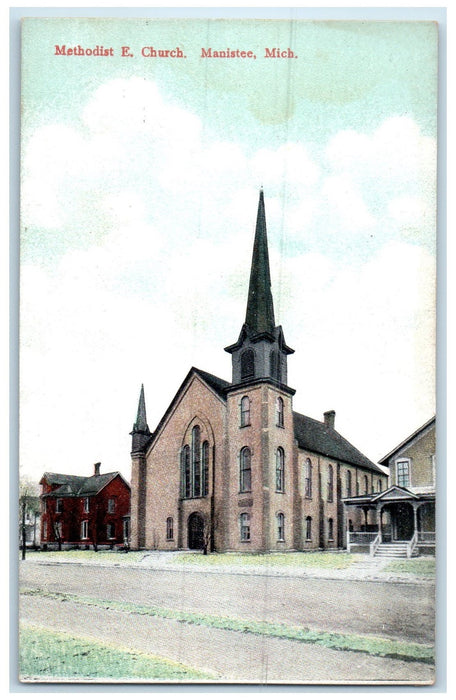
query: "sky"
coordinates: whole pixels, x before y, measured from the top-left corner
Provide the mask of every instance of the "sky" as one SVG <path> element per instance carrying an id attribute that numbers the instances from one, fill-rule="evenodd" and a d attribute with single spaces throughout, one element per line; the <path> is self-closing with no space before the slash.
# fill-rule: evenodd
<path id="1" fill-rule="evenodd" d="M 275 316 L 295 354 L 288 358 L 288 384 L 295 389 L 294 410 L 321 420 L 325 410 L 336 410 L 336 429 L 375 462 L 435 413 L 435 276 L 437 41 L 435 24 L 424 22 L 355 22 L 55 19 L 26 21 L 23 27 L 20 318 L 20 470 L 38 481 L 44 471 L 87 474 L 99 460 L 103 471 L 119 470 L 130 478 L 130 437 L 142 382 L 145 388 L 148 423 L 153 431 L 192 365 L 231 380 L 231 358 L 222 348 L 236 341 L 244 320 L 259 188 L 264 187 Z M 112 47 L 114 56 L 55 56 L 55 46 Z M 256 59 L 201 59 L 201 48 L 253 50 Z M 169 49 L 180 47 L 186 58 L 162 59 L 141 56 L 142 46 Z M 264 58 L 265 47 L 292 48 L 294 58 Z M 131 56 L 121 57 L 121 46 L 128 46 Z"/>

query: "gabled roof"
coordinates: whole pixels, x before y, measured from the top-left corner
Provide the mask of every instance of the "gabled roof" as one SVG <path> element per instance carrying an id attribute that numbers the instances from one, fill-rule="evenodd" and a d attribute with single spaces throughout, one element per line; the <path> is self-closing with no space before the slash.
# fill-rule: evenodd
<path id="1" fill-rule="evenodd" d="M 294 434 L 300 448 L 313 452 L 315 452 L 341 462 L 347 463 L 356 467 L 363 467 L 385 476 L 385 472 L 377 465 L 371 461 L 334 429 L 322 422 L 295 412 L 293 412 L 294 426 Z"/>
<path id="2" fill-rule="evenodd" d="M 435 423 L 436 418 L 434 415 L 432 418 L 410 435 L 402 442 L 381 459 L 379 463 L 387 466 L 390 459 L 392 457 L 418 438 L 429 428 Z"/>
<path id="3" fill-rule="evenodd" d="M 44 496 L 57 496 L 61 497 L 76 496 L 81 497 L 95 495 L 99 493 L 104 487 L 118 475 L 130 489 L 130 487 L 123 477 L 119 471 L 107 473 L 88 477 L 45 472 L 40 482 L 46 481 L 50 485 L 59 487 Z"/>

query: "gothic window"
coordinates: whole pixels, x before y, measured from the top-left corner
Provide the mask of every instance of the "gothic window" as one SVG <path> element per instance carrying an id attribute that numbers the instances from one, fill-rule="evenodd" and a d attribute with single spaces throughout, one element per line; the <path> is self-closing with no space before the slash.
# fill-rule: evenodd
<path id="1" fill-rule="evenodd" d="M 364 494 L 368 494 L 369 492 L 368 478 L 367 475 L 364 475 Z"/>
<path id="2" fill-rule="evenodd" d="M 306 459 L 305 466 L 305 497 L 311 499 L 312 497 L 312 464 L 310 459 Z"/>
<path id="3" fill-rule="evenodd" d="M 407 488 L 410 484 L 410 462 L 407 458 L 406 460 L 400 460 L 396 462 L 397 480 L 397 484 L 398 486 Z"/>
<path id="4" fill-rule="evenodd" d="M 241 400 L 240 407 L 240 426 L 243 427 L 250 425 L 250 400 L 248 396 L 244 396 Z"/>
<path id="5" fill-rule="evenodd" d="M 270 374 L 272 378 L 278 380 L 276 381 L 281 381 L 281 375 L 280 358 L 279 354 L 276 350 L 272 350 L 270 354 Z"/>
<path id="6" fill-rule="evenodd" d="M 202 447 L 202 495 L 207 497 L 209 485 L 209 445 L 207 441 L 204 441 Z"/>
<path id="7" fill-rule="evenodd" d="M 173 519 L 172 517 L 168 517 L 166 521 L 166 539 L 169 540 L 173 540 L 174 536 L 173 525 Z"/>
<path id="8" fill-rule="evenodd" d="M 241 541 L 245 542 L 250 541 L 250 515 L 247 513 L 240 513 L 240 537 Z"/>
<path id="9" fill-rule="evenodd" d="M 192 430 L 192 461 L 193 483 L 193 496 L 197 497 L 201 495 L 201 457 L 200 434 L 200 426 L 194 426 Z"/>
<path id="10" fill-rule="evenodd" d="M 281 397 L 277 397 L 276 404 L 276 423 L 277 427 L 284 427 L 284 403 L 282 398 Z"/>
<path id="11" fill-rule="evenodd" d="M 240 453 L 240 492 L 251 492 L 251 450 L 247 447 L 243 447 Z"/>
<path id="12" fill-rule="evenodd" d="M 333 526 L 333 518 L 329 518 L 328 521 L 328 540 L 331 541 L 334 539 Z"/>
<path id="13" fill-rule="evenodd" d="M 253 349 L 247 349 L 242 353 L 241 358 L 241 379 L 247 379 L 254 376 L 255 362 Z"/>
<path id="14" fill-rule="evenodd" d="M 191 482 L 190 461 L 190 449 L 189 445 L 185 445 L 182 451 L 181 456 L 182 483 L 182 494 L 183 498 L 190 498 L 192 494 Z"/>
<path id="15" fill-rule="evenodd" d="M 285 488 L 285 483 L 284 476 L 285 478 L 284 469 L 284 451 L 282 447 L 278 447 L 276 454 L 276 492 L 284 492 Z"/>
<path id="16" fill-rule="evenodd" d="M 306 540 L 308 540 L 308 541 L 312 539 L 312 518 L 309 516 L 307 516 L 306 521 Z"/>
<path id="17" fill-rule="evenodd" d="M 277 516 L 277 540 L 280 541 L 284 541 L 285 539 L 285 517 L 283 513 L 278 513 Z"/>
<path id="18" fill-rule="evenodd" d="M 346 494 L 349 498 L 352 494 L 352 477 L 351 472 L 349 469 L 346 474 Z"/>
<path id="19" fill-rule="evenodd" d="M 327 501 L 332 503 L 333 499 L 334 479 L 334 473 L 333 466 L 329 463 L 328 469 L 328 473 L 327 494 Z"/>

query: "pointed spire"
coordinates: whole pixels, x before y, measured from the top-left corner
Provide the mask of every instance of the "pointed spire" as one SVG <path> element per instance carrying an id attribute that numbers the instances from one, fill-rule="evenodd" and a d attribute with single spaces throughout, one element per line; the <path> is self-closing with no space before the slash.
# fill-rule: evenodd
<path id="1" fill-rule="evenodd" d="M 144 385 L 142 383 L 140 394 L 137 413 L 136 421 L 133 427 L 133 432 L 137 432 L 150 433 L 149 428 L 147 424 L 146 412 L 145 399 L 144 389 Z"/>
<path id="2" fill-rule="evenodd" d="M 245 323 L 248 328 L 255 333 L 274 333 L 275 323 L 269 263 L 266 222 L 263 190 L 261 187 L 260 191 L 255 236 L 251 268 L 247 307 Z"/>

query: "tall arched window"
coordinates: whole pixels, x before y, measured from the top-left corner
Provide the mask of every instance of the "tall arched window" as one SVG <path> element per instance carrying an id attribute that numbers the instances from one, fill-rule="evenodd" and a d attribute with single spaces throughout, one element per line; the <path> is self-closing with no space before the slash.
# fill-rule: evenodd
<path id="1" fill-rule="evenodd" d="M 327 501 L 332 503 L 333 499 L 334 479 L 334 473 L 333 466 L 329 463 L 328 469 L 328 473 L 327 494 Z"/>
<path id="2" fill-rule="evenodd" d="M 270 354 L 270 374 L 272 378 L 278 380 L 276 381 L 281 381 L 281 375 L 280 358 L 279 354 L 276 350 L 272 350 Z"/>
<path id="3" fill-rule="evenodd" d="M 202 447 L 202 495 L 205 496 L 208 494 L 209 486 L 209 445 L 207 441 L 204 441 Z"/>
<path id="4" fill-rule="evenodd" d="M 241 513 L 239 518 L 240 530 L 240 538 L 242 542 L 250 541 L 250 517 L 249 513 Z"/>
<path id="5" fill-rule="evenodd" d="M 285 539 L 285 517 L 283 513 L 278 513 L 277 516 L 277 540 L 280 541 L 284 541 Z"/>
<path id="6" fill-rule="evenodd" d="M 192 428 L 192 460 L 193 482 L 193 496 L 197 497 L 201 495 L 201 458 L 200 435 L 200 427 L 197 425 Z"/>
<path id="7" fill-rule="evenodd" d="M 192 494 L 192 485 L 190 463 L 190 449 L 189 445 L 185 445 L 182 450 L 181 455 L 181 463 L 182 485 L 182 498 L 190 498 Z"/>
<path id="8" fill-rule="evenodd" d="M 283 447 L 278 447 L 276 454 L 276 492 L 284 492 L 285 488 L 285 472 L 284 470 L 285 466 L 284 461 L 285 457 Z"/>
<path id="9" fill-rule="evenodd" d="M 328 540 L 331 541 L 334 539 L 333 524 L 333 518 L 329 518 L 328 521 Z"/>
<path id="10" fill-rule="evenodd" d="M 349 469 L 346 474 L 346 494 L 349 498 L 352 494 L 352 477 L 351 472 Z"/>
<path id="11" fill-rule="evenodd" d="M 308 457 L 305 463 L 305 498 L 312 498 L 312 465 L 311 461 Z"/>
<path id="12" fill-rule="evenodd" d="M 249 348 L 242 353 L 241 358 L 241 379 L 246 379 L 254 376 L 255 370 L 255 364 L 254 351 Z"/>
<path id="13" fill-rule="evenodd" d="M 241 400 L 240 407 L 240 423 L 241 427 L 244 427 L 250 425 L 250 400 L 248 396 L 244 396 Z"/>
<path id="14" fill-rule="evenodd" d="M 166 539 L 169 540 L 173 540 L 174 538 L 173 518 L 172 517 L 168 517 L 166 521 Z"/>
<path id="15" fill-rule="evenodd" d="M 308 541 L 312 539 L 312 519 L 309 515 L 306 518 L 306 540 L 308 540 Z"/>
<path id="16" fill-rule="evenodd" d="M 243 447 L 240 453 L 240 492 L 251 492 L 251 450 L 247 447 Z"/>
<path id="17" fill-rule="evenodd" d="M 284 427 L 284 403 L 282 398 L 281 397 L 277 397 L 276 402 L 276 423 L 277 427 Z"/>
<path id="18" fill-rule="evenodd" d="M 368 479 L 367 475 L 364 475 L 364 494 L 368 494 L 369 492 L 369 488 Z"/>

